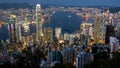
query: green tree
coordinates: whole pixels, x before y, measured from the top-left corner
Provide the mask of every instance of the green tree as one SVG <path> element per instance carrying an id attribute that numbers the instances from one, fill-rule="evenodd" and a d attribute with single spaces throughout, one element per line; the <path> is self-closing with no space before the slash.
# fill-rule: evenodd
<path id="1" fill-rule="evenodd" d="M 18 54 L 17 56 L 16 67 L 24 67 L 35 68 L 39 68 L 40 60 L 42 58 L 44 58 L 43 52 L 40 51 L 40 49 L 36 48 L 33 55 L 32 50 L 31 52 L 30 48 L 26 48 L 28 49 L 23 50 L 22 54 Z"/>
<path id="2" fill-rule="evenodd" d="M 51 68 L 77 68 L 70 63 L 57 63 Z"/>
<path id="3" fill-rule="evenodd" d="M 89 64 L 85 64 L 84 67 L 85 68 L 120 68 L 120 53 L 119 52 L 115 52 L 114 54 L 113 52 L 113 58 L 109 59 L 104 60 L 106 59 L 98 59 L 94 61 Z"/>

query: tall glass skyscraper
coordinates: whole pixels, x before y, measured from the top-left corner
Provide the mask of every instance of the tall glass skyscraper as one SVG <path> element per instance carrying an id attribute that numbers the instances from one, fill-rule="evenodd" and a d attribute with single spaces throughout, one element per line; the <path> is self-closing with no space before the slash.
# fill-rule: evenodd
<path id="1" fill-rule="evenodd" d="M 41 13 L 41 8 L 40 4 L 37 4 L 36 7 L 36 24 L 37 36 L 37 40 L 38 38 L 43 36 L 42 27 L 43 21 Z"/>

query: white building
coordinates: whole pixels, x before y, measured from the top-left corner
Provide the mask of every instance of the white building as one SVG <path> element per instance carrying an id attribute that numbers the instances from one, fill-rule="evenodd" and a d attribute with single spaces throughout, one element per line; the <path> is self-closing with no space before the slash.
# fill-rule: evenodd
<path id="1" fill-rule="evenodd" d="M 92 24 L 90 23 L 88 23 L 84 22 L 86 23 L 83 22 L 80 27 L 81 31 L 81 34 L 88 35 L 90 31 L 89 32 L 90 28 L 91 26 L 92 28 Z"/>
<path id="2" fill-rule="evenodd" d="M 77 37 L 76 36 L 76 34 L 70 34 L 69 37 L 70 38 L 69 43 L 70 45 L 73 44 L 73 38 Z"/>
<path id="3" fill-rule="evenodd" d="M 36 27 L 37 33 L 37 37 L 39 37 L 43 36 L 42 28 L 43 22 L 42 16 L 41 13 L 41 8 L 40 4 L 37 4 L 36 7 Z"/>
<path id="4" fill-rule="evenodd" d="M 29 28 L 30 27 L 26 25 L 25 27 L 24 25 L 24 32 L 27 33 L 30 31 Z"/>
<path id="5" fill-rule="evenodd" d="M 22 41 L 22 35 L 21 30 L 21 26 L 20 22 L 16 24 L 16 28 L 17 32 L 16 30 L 16 36 L 18 41 Z"/>
<path id="6" fill-rule="evenodd" d="M 76 38 L 76 34 L 70 34 L 69 37 L 70 35 L 70 40 L 72 40 L 75 36 Z"/>
<path id="7" fill-rule="evenodd" d="M 56 29 L 55 27 L 55 38 L 56 36 L 58 40 L 61 34 L 61 28 L 57 27 Z"/>
<path id="8" fill-rule="evenodd" d="M 110 41 L 111 49 L 111 53 L 114 52 L 118 51 L 119 49 L 119 40 L 115 37 L 110 37 Z"/>
<path id="9" fill-rule="evenodd" d="M 89 27 L 89 34 L 92 39 L 93 37 L 93 27 Z"/>
<path id="10" fill-rule="evenodd" d="M 120 32 L 120 19 L 117 21 L 116 28 L 119 34 Z"/>
<path id="11" fill-rule="evenodd" d="M 70 40 L 70 34 L 68 33 L 64 33 L 64 40 Z"/>

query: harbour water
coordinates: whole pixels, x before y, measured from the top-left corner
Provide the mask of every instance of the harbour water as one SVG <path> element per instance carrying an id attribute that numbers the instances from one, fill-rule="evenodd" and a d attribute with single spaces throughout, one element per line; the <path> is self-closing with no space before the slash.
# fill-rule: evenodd
<path id="1" fill-rule="evenodd" d="M 54 29 L 57 27 L 61 27 L 62 29 L 62 33 L 68 32 L 66 33 L 71 33 L 75 32 L 75 31 L 80 29 L 80 24 L 84 19 L 79 16 L 78 17 L 75 13 L 67 12 L 57 12 L 53 14 L 50 19 L 50 22 L 45 23 L 43 24 L 43 28 L 52 27 Z M 5 40 L 3 41 L 7 40 L 9 35 L 8 36 L 8 32 L 7 25 L 3 26 L 2 26 L 0 30 L 0 39 Z M 35 24 L 29 25 L 30 27 L 30 34 L 35 33 L 36 32 L 36 28 Z M 24 35 L 24 31 L 22 27 L 22 35 Z"/>

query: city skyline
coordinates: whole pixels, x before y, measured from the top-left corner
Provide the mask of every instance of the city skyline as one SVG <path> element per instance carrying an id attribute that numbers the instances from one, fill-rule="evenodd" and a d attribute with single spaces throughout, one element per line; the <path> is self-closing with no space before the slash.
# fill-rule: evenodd
<path id="1" fill-rule="evenodd" d="M 87 2 L 80 2 L 80 0 L 75 0 L 73 3 L 73 0 L 64 0 L 66 1 L 61 0 L 57 1 L 58 0 L 41 0 L 33 2 L 31 1 L 33 0 L 25 1 L 21 0 L 17 2 L 17 1 L 13 0 L 9 2 L 5 0 L 6 3 L 4 3 L 0 4 L 0 64 L 0 68 L 20 68 L 18 67 L 25 68 L 119 68 L 120 62 L 120 11 L 119 7 L 113 7 L 118 4 L 114 1 L 113 4 L 109 3 L 113 1 L 107 0 L 103 1 L 101 0 L 97 0 L 98 3 L 94 4 L 97 1 L 93 0 L 84 0 Z M 29 4 L 31 4 L 34 3 L 34 5 L 30 5 L 34 7 L 36 8 L 28 8 L 25 6 L 30 6 Z M 79 4 L 83 4 L 87 6 L 77 6 Z M 42 6 L 49 6 L 47 7 L 40 7 L 42 2 Z M 91 7 L 90 7 L 86 5 L 91 5 Z M 91 2 L 89 1 L 95 1 L 95 2 Z M 93 5 L 98 5 L 94 7 Z M 38 2 L 42 1 L 41 3 Z M 18 8 L 15 7 L 18 6 Z M 5 7 L 6 9 L 3 8 Z M 36 6 L 35 5 L 36 2 Z"/>
<path id="2" fill-rule="evenodd" d="M 20 1 L 12 0 L 13 1 L 7 0 L 1 0 L 0 3 L 28 3 L 34 5 L 38 3 L 42 4 L 43 5 L 53 4 L 54 5 L 60 5 L 73 6 L 120 6 L 120 3 L 119 5 L 120 1 L 120 0 L 51 0 L 53 1 L 49 0 L 18 0 Z"/>

